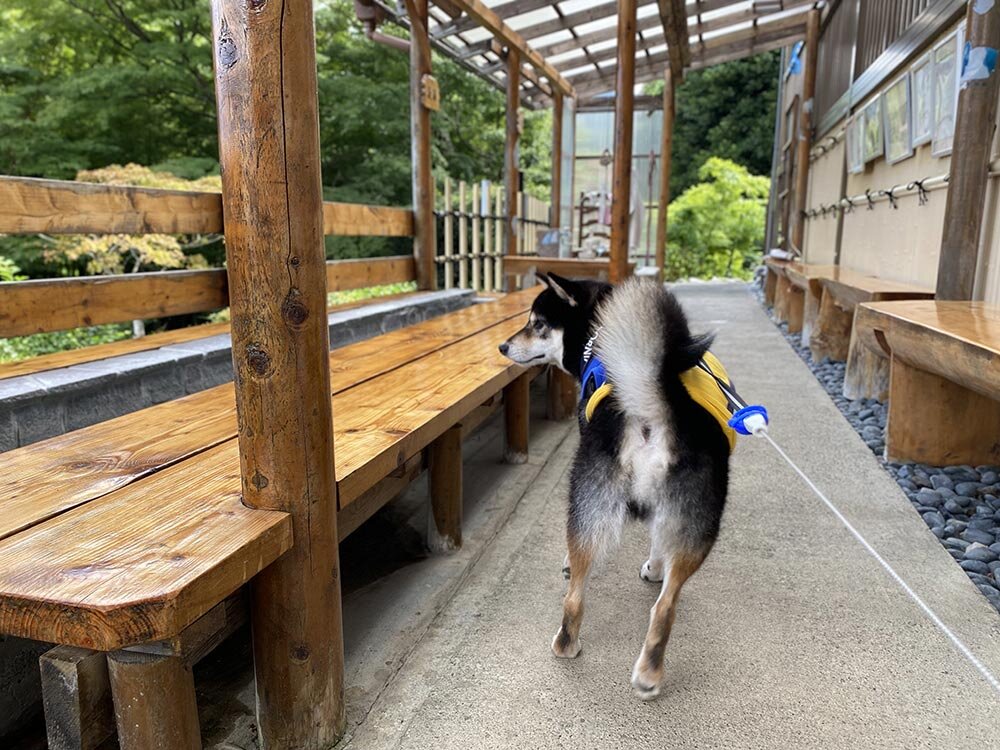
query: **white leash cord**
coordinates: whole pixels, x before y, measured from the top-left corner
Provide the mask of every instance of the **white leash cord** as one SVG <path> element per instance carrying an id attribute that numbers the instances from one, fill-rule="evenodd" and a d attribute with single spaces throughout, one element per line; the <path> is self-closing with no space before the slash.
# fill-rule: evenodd
<path id="1" fill-rule="evenodd" d="M 825 495 L 770 436 L 765 428 L 756 430 L 754 434 L 764 437 L 787 463 L 801 478 L 851 534 L 878 562 L 936 626 L 954 645 L 958 650 L 980 673 L 1000 697 L 1000 681 L 972 652 L 886 561 L 843 515 Z"/>

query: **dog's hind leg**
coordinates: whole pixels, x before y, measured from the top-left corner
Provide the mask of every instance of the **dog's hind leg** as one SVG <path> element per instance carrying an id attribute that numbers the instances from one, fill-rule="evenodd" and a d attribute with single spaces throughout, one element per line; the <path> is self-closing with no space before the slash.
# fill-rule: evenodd
<path id="1" fill-rule="evenodd" d="M 571 535 L 569 539 L 569 582 L 563 605 L 563 618 L 561 626 L 552 643 L 553 654 L 561 658 L 575 658 L 581 651 L 579 634 L 584 608 L 584 591 L 594 558 L 593 546 L 585 544 Z"/>
<path id="2" fill-rule="evenodd" d="M 675 617 L 677 600 L 681 589 L 686 581 L 697 571 L 709 551 L 705 549 L 696 552 L 690 551 L 677 552 L 670 557 L 669 565 L 659 597 L 651 610 L 649 627 L 642 650 L 634 666 L 631 683 L 641 700 L 651 700 L 658 695 L 663 674 L 663 667 L 665 650 Z"/>

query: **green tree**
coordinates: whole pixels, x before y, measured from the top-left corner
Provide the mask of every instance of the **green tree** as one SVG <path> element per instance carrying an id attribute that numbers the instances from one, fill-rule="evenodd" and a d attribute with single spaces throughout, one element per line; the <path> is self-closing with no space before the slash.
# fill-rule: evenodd
<path id="1" fill-rule="evenodd" d="M 750 278 L 753 265 L 760 252 L 764 238 L 766 205 L 770 182 L 768 178 L 751 174 L 746 168 L 726 159 L 712 157 L 703 164 L 698 173 L 699 183 L 687 189 L 670 204 L 668 212 L 668 248 L 666 262 L 667 279 L 725 277 Z"/>

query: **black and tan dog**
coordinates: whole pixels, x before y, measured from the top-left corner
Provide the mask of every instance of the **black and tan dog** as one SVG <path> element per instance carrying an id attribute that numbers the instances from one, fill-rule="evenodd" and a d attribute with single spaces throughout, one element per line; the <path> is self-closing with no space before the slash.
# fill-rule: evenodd
<path id="1" fill-rule="evenodd" d="M 648 523 L 652 549 L 639 574 L 647 581 L 662 581 L 661 592 L 652 609 L 646 639 L 632 671 L 632 685 L 642 700 L 657 696 L 664 671 L 664 655 L 682 586 L 704 561 L 717 537 L 727 493 L 730 446 L 724 427 L 690 394 L 681 377 L 701 362 L 711 343 L 711 336 L 692 337 L 685 314 L 674 296 L 658 284 L 631 279 L 616 287 L 594 281 L 571 281 L 552 274 L 541 277 L 547 287 L 534 302 L 528 324 L 500 347 L 501 352 L 521 364 L 555 364 L 581 381 L 580 442 L 571 473 L 567 535 L 570 578 L 561 626 L 551 646 L 557 657 L 573 658 L 579 654 L 585 585 L 594 561 L 615 546 L 625 523 L 632 518 Z"/>

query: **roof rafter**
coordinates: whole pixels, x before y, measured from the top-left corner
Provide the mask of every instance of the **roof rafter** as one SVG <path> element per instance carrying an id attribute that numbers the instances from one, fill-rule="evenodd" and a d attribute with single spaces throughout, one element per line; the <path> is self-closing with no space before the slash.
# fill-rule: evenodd
<path id="1" fill-rule="evenodd" d="M 670 66 L 674 82 L 680 83 L 683 79 L 684 71 L 690 64 L 691 55 L 688 31 L 688 20 L 684 0 L 658 0 L 659 14 L 662 22 L 663 34 L 667 41 Z"/>

